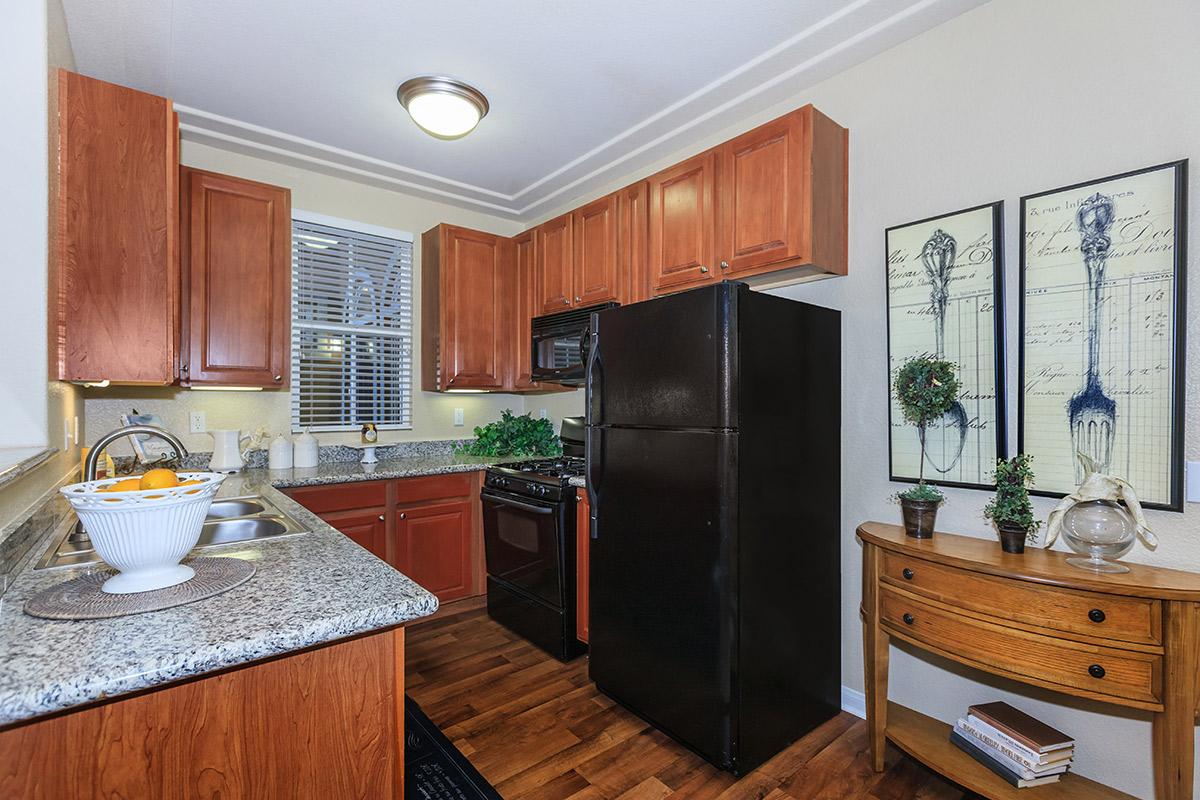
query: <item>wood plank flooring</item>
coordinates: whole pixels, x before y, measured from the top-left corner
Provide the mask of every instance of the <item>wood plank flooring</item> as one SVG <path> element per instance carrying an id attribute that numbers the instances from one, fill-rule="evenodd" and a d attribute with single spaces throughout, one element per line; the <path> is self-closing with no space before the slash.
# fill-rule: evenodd
<path id="1" fill-rule="evenodd" d="M 688 798 L 692 800 L 759 798 L 766 800 L 909 800 L 962 800 L 964 792 L 897 751 L 889 750 L 886 772 L 875 774 L 869 766 L 865 722 L 843 712 L 740 780 L 717 770 L 600 693 L 588 679 L 586 657 L 564 665 L 491 620 L 477 604 L 407 629 L 407 690 L 427 714 L 507 800 L 652 800 Z"/>

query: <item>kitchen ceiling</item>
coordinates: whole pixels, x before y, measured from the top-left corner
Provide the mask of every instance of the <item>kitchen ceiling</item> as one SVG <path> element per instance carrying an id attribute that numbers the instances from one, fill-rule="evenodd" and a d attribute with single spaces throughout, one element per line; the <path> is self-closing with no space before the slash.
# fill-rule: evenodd
<path id="1" fill-rule="evenodd" d="M 174 98 L 185 138 L 436 198 L 462 206 L 527 221 L 655 161 L 881 51 L 980 4 L 986 0 L 673 0 L 594 3 L 581 0 L 445 0 L 420 3 L 377 0 L 105 0 L 64 0 L 77 67 L 85 74 Z M 418 130 L 395 98 L 399 83 L 420 74 L 444 74 L 464 80 L 486 94 L 492 110 L 475 131 L 459 141 L 439 141 Z"/>

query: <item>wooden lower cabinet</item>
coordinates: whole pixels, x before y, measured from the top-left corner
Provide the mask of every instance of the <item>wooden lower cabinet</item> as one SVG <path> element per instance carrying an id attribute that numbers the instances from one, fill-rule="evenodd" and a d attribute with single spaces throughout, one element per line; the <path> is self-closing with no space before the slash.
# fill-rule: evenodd
<path id="1" fill-rule="evenodd" d="M 576 622 L 577 638 L 587 644 L 589 632 L 589 596 L 590 574 L 590 506 L 586 490 L 581 488 L 577 490 L 578 495 L 576 517 Z"/>
<path id="2" fill-rule="evenodd" d="M 484 578 L 482 524 L 478 497 L 482 472 L 472 472 L 290 489 L 284 492 L 370 552 L 417 582 L 444 602 L 482 594 Z"/>
<path id="3" fill-rule="evenodd" d="M 394 628 L 234 669 L 0 730 L 0 752 L 6 754 L 0 776 L 0 797 L 33 800 L 83 800 L 89 798 L 152 798 L 167 800 L 199 798 L 398 799 L 404 795 L 404 628 Z"/>

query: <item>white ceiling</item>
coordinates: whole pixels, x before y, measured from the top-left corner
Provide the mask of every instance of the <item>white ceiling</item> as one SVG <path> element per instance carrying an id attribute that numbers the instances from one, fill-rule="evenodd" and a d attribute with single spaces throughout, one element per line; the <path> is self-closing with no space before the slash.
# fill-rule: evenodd
<path id="1" fill-rule="evenodd" d="M 443 0 L 422 3 L 368 0 L 64 0 L 71 42 L 80 72 L 175 99 L 184 137 L 331 172 L 507 216 L 529 220 L 662 157 L 985 1 L 981 0 L 680 0 L 588 2 L 584 0 Z M 434 73 L 462 78 L 487 94 L 492 109 L 473 134 L 456 141 L 439 141 L 416 129 L 396 100 L 395 88 L 408 77 Z"/>

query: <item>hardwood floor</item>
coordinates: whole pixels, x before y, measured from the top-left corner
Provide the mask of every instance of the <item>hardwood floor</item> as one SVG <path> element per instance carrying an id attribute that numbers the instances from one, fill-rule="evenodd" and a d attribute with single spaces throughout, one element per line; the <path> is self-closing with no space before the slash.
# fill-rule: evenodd
<path id="1" fill-rule="evenodd" d="M 661 798 L 801 800 L 909 800 L 961 800 L 963 792 L 910 759 L 889 748 L 886 772 L 876 774 L 870 769 L 865 722 L 849 714 L 840 714 L 740 780 L 721 772 L 598 692 L 588 678 L 585 656 L 564 665 L 492 621 L 476 604 L 407 629 L 407 692 L 507 800 L 657 800 Z"/>

